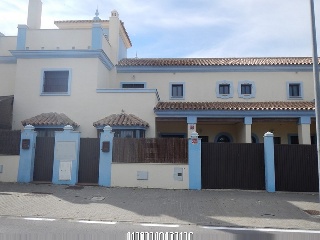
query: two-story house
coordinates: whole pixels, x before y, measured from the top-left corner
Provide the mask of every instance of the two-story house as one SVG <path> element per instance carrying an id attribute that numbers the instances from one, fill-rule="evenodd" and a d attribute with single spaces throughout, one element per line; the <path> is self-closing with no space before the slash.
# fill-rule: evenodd
<path id="1" fill-rule="evenodd" d="M 314 119 L 314 91 L 311 58 L 185 58 L 181 59 L 171 58 L 163 59 L 127 58 L 127 49 L 131 47 L 131 41 L 117 11 L 112 11 L 109 20 L 100 20 L 98 12 L 92 20 L 55 21 L 57 29 L 40 29 L 42 0 L 30 0 L 27 25 L 19 25 L 17 37 L 0 36 L 0 69 L 2 73 L 0 95 L 5 96 L 14 95 L 12 128 L 20 129 L 27 124 L 34 125 L 40 136 L 49 136 L 62 129 L 64 125 L 70 124 L 85 137 L 96 137 L 105 124 L 112 126 L 117 136 L 122 137 L 189 137 L 191 132 L 197 131 L 204 141 L 215 142 L 233 142 L 240 143 L 263 142 L 263 134 L 268 131 L 274 132 L 276 143 L 307 144 L 314 143 L 316 131 Z"/>

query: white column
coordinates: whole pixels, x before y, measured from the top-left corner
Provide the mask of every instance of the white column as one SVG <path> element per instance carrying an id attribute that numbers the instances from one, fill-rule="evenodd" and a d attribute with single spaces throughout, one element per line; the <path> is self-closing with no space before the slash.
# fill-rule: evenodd
<path id="1" fill-rule="evenodd" d="M 299 144 L 311 144 L 311 139 L 310 130 L 311 118 L 309 117 L 300 117 L 298 124 L 298 132 Z"/>
<path id="2" fill-rule="evenodd" d="M 242 138 L 244 143 L 251 143 L 252 141 L 251 137 L 252 133 L 251 127 L 252 125 L 252 117 L 245 117 L 244 119 L 243 134 L 242 132 L 243 137 Z"/>

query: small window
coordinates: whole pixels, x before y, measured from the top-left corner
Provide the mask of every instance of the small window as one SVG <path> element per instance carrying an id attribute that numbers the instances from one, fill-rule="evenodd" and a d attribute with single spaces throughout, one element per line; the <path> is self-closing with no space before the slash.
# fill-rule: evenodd
<path id="1" fill-rule="evenodd" d="M 114 133 L 114 137 L 119 138 L 145 138 L 145 130 L 141 129 L 117 129 L 113 130 Z M 97 132 L 99 138 L 100 136 L 100 135 L 103 131 L 102 129 L 98 129 Z"/>
<path id="2" fill-rule="evenodd" d="M 299 139 L 297 135 L 293 135 L 289 136 L 289 144 L 299 144 Z"/>
<path id="3" fill-rule="evenodd" d="M 70 88 L 69 90 L 69 85 L 70 71 L 68 70 L 64 70 L 62 71 L 44 71 L 43 74 L 43 79 L 42 94 L 69 94 Z"/>
<path id="4" fill-rule="evenodd" d="M 241 84 L 241 94 L 250 94 L 252 93 L 251 89 L 252 91 L 252 85 L 250 84 Z"/>
<path id="5" fill-rule="evenodd" d="M 295 99 L 299 98 L 299 99 L 303 98 L 303 92 L 302 83 L 287 83 L 287 91 L 288 99 Z"/>
<path id="6" fill-rule="evenodd" d="M 230 84 L 220 84 L 219 87 L 219 94 L 223 95 L 226 94 L 230 94 Z"/>
<path id="7" fill-rule="evenodd" d="M 139 88 L 145 88 L 145 84 L 143 83 L 122 83 L 121 86 L 122 84 L 122 88 L 134 88 L 132 89 Z"/>
<path id="8" fill-rule="evenodd" d="M 184 84 L 171 84 L 171 98 L 180 98 L 180 99 L 184 98 Z"/>
<path id="9" fill-rule="evenodd" d="M 301 96 L 300 89 L 300 84 L 289 84 L 289 96 L 292 97 L 299 97 Z"/>
<path id="10" fill-rule="evenodd" d="M 238 86 L 238 92 L 239 98 L 244 98 L 246 99 L 255 98 L 256 92 L 255 83 L 252 81 L 239 81 Z"/>
<path id="11" fill-rule="evenodd" d="M 274 137 L 274 144 L 281 144 L 281 137 Z"/>
<path id="12" fill-rule="evenodd" d="M 230 81 L 222 80 L 224 81 L 220 81 L 216 82 L 216 97 L 219 98 L 227 99 L 228 98 L 232 98 L 234 93 L 233 92 L 233 83 Z"/>

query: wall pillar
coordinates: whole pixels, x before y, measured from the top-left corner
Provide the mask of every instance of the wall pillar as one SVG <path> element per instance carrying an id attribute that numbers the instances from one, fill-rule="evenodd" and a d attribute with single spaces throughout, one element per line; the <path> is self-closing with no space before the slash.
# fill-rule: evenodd
<path id="1" fill-rule="evenodd" d="M 109 187 L 111 186 L 111 178 L 112 154 L 113 144 L 114 132 L 112 132 L 112 128 L 109 126 L 105 126 L 100 136 L 100 150 L 99 171 L 99 178 L 98 182 L 100 186 L 104 186 Z"/>
<path id="2" fill-rule="evenodd" d="M 196 190 L 201 190 L 202 186 L 201 181 L 201 139 L 198 138 L 198 133 L 194 131 L 191 135 L 191 138 L 189 138 L 188 143 L 188 153 L 189 173 L 189 189 Z"/>
<path id="3" fill-rule="evenodd" d="M 24 183 L 28 183 L 33 181 L 34 164 L 35 154 L 35 149 L 37 133 L 34 131 L 34 127 L 30 125 L 26 125 L 24 129 L 21 134 L 20 151 L 20 156 L 18 174 L 18 182 Z"/>
<path id="4" fill-rule="evenodd" d="M 73 131 L 73 127 L 69 125 L 64 127 L 64 132 L 56 132 L 55 137 L 55 147 L 54 156 L 53 173 L 53 177 L 52 182 L 55 184 L 60 184 L 75 185 L 78 181 L 79 158 L 80 142 L 80 132 Z"/>
<path id="5" fill-rule="evenodd" d="M 92 49 L 102 49 L 102 39 L 103 31 L 100 23 L 93 23 L 92 28 L 92 41 L 91 46 L 92 44 Z"/>
<path id="6" fill-rule="evenodd" d="M 273 133 L 269 132 L 266 132 L 264 136 L 264 151 L 265 171 L 265 178 L 266 190 L 269 192 L 275 192 L 275 172 L 274 153 L 274 144 L 273 137 L 274 137 Z"/>
<path id="7" fill-rule="evenodd" d="M 17 43 L 16 50 L 25 50 L 26 48 L 26 42 L 28 26 L 26 25 L 18 25 L 18 30 Z"/>
<path id="8" fill-rule="evenodd" d="M 191 138 L 191 134 L 194 132 L 196 132 L 197 117 L 195 116 L 188 116 L 187 119 L 188 131 L 187 129 L 188 135 L 188 136 L 186 137 Z"/>
<path id="9" fill-rule="evenodd" d="M 298 127 L 298 132 L 299 144 L 311 144 L 311 139 L 310 130 L 311 118 L 309 117 L 301 117 L 299 118 Z"/>

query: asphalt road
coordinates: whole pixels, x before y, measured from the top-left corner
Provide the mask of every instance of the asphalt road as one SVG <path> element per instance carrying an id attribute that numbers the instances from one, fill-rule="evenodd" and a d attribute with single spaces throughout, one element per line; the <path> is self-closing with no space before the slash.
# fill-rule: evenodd
<path id="1" fill-rule="evenodd" d="M 271 240 L 282 239 L 315 239 L 320 239 L 320 231 L 314 230 L 275 229 L 267 228 L 245 228 L 223 227 L 193 225 L 165 224 L 158 224 L 127 222 L 88 221 L 75 220 L 71 219 L 30 218 L 24 217 L 6 217 L 2 216 L 0 219 L 0 239 L 26 239 L 30 240 L 37 239 L 45 240 L 50 239 L 58 240 L 63 239 L 105 239 L 116 240 L 149 239 L 151 240 L 156 239 L 189 240 L 187 239 L 197 240 L 203 239 L 207 240 L 226 239 L 242 240 L 247 239 Z M 141 232 L 148 233 L 142 238 Z M 134 234 L 135 238 L 130 237 Z M 149 238 L 146 238 L 147 234 Z"/>

